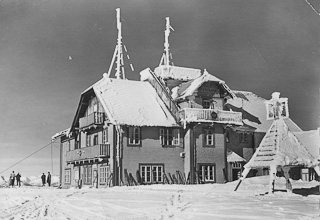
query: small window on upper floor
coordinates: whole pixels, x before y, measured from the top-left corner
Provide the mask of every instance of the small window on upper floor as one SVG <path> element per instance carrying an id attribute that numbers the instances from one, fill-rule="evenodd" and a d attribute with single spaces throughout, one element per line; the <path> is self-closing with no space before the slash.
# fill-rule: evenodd
<path id="1" fill-rule="evenodd" d="M 108 128 L 107 127 L 103 129 L 102 134 L 102 143 L 104 144 L 108 143 Z"/>
<path id="2" fill-rule="evenodd" d="M 202 103 L 202 105 L 204 109 L 208 109 L 211 108 L 211 102 L 208 100 L 203 100 Z"/>
<path id="3" fill-rule="evenodd" d="M 128 144 L 129 145 L 134 145 L 136 146 L 141 145 L 141 138 L 140 127 L 129 127 Z"/>
<path id="4" fill-rule="evenodd" d="M 160 129 L 160 144 L 163 146 L 179 146 L 180 144 L 180 129 L 177 129 L 168 128 L 164 129 Z"/>
<path id="5" fill-rule="evenodd" d="M 91 136 L 92 135 L 88 134 L 86 136 L 86 147 L 90 147 L 91 145 Z"/>
<path id="6" fill-rule="evenodd" d="M 93 137 L 93 145 L 98 145 L 98 134 L 95 134 Z"/>
<path id="7" fill-rule="evenodd" d="M 246 133 L 240 133 L 239 136 L 239 142 L 242 143 L 248 143 L 248 134 Z"/>
<path id="8" fill-rule="evenodd" d="M 214 128 L 204 128 L 203 131 L 203 137 L 204 135 L 203 142 L 203 146 L 209 146 L 211 147 L 215 145 L 215 141 Z"/>

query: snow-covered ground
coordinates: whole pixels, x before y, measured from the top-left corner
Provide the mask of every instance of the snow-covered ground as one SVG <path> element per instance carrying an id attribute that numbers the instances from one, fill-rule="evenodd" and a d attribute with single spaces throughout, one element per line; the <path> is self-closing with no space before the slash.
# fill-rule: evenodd
<path id="1" fill-rule="evenodd" d="M 278 178 L 276 184 L 276 192 L 271 195 L 265 194 L 268 190 L 268 176 L 247 178 L 235 193 L 233 190 L 238 182 L 232 182 L 225 184 L 187 185 L 149 185 L 130 187 L 95 188 L 69 189 L 59 189 L 55 187 L 41 187 L 30 184 L 32 178 L 30 178 L 29 186 L 16 187 L 12 188 L 0 187 L 0 219 L 52 219 L 56 220 L 63 219 L 77 220 L 88 219 L 160 219 L 229 219 L 320 219 L 320 196 L 317 182 L 293 181 L 293 193 L 285 193 L 285 182 L 283 178 Z M 0 184 L 4 185 L 3 180 Z"/>

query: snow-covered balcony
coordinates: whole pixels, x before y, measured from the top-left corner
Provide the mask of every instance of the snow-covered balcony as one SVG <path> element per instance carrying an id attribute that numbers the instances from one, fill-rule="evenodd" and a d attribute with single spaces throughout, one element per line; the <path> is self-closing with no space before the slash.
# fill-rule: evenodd
<path id="1" fill-rule="evenodd" d="M 86 128 L 90 128 L 92 126 L 103 125 L 103 124 L 105 120 L 105 114 L 100 112 L 95 112 L 87 116 L 83 117 L 79 119 L 79 128 L 81 129 Z"/>
<path id="2" fill-rule="evenodd" d="M 185 108 L 180 111 L 180 117 L 181 121 L 185 123 L 194 122 L 212 122 L 228 124 L 242 125 L 242 113 L 240 112 L 227 111 L 214 109 L 210 109 L 190 108 Z"/>
<path id="3" fill-rule="evenodd" d="M 100 144 L 88 147 L 78 149 L 66 152 L 66 161 L 69 163 L 79 163 L 88 161 L 101 160 L 105 159 L 110 158 L 110 144 L 108 143 L 106 144 Z"/>

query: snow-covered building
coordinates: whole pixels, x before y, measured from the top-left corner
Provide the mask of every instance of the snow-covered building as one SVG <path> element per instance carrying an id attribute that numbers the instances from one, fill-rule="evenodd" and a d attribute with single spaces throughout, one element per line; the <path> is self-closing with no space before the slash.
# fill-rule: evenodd
<path id="1" fill-rule="evenodd" d="M 200 182 L 221 182 L 236 180 L 242 170 L 245 163 L 249 161 L 270 127 L 272 122 L 266 120 L 265 100 L 250 92 L 236 91 L 230 89 L 225 82 L 217 78 L 205 71 L 200 74 L 194 69 L 170 66 L 170 73 L 160 73 L 156 67 L 155 73 L 148 68 L 140 72 L 141 81 L 123 80 L 104 77 L 81 94 L 78 107 L 70 129 L 56 134 L 55 137 L 61 137 L 62 155 L 61 171 L 63 178 L 63 185 L 75 185 L 80 178 L 83 184 L 88 185 L 97 184 L 97 186 L 127 184 L 132 178 L 141 183 L 161 183 L 166 181 L 166 175 L 170 179 L 178 179 L 180 174 L 191 183 Z M 289 118 L 284 120 L 289 129 L 302 141 L 306 134 Z M 179 73 L 175 77 L 175 68 L 180 72 L 188 73 L 188 77 L 182 78 Z M 268 169 L 260 169 L 256 175 L 268 174 Z"/>
<path id="2" fill-rule="evenodd" d="M 227 152 L 225 140 L 225 125 L 236 126 L 242 125 L 242 113 L 223 110 L 227 99 L 235 96 L 224 82 L 206 72 L 201 75 L 197 75 L 189 82 L 175 83 L 179 87 L 176 99 L 172 98 L 170 93 L 164 83 L 166 79 L 157 77 L 149 68 L 141 72 L 141 81 L 115 79 L 104 77 L 81 94 L 79 103 L 70 131 L 58 133 L 55 138 L 60 137 L 62 148 L 62 171 L 64 175 L 63 185 L 75 185 L 80 178 L 83 184 L 118 185 L 125 183 L 130 175 L 139 182 L 148 183 L 156 183 L 165 181 L 163 174 L 178 179 L 180 174 L 191 182 L 225 182 L 227 178 Z"/>
<path id="3" fill-rule="evenodd" d="M 149 68 L 140 72 L 141 81 L 125 80 L 120 78 L 120 72 L 123 56 L 120 55 L 121 37 L 119 37 L 114 57 L 117 56 L 116 79 L 110 78 L 111 66 L 107 75 L 81 93 L 79 103 L 70 128 L 54 135 L 53 138 L 61 142 L 60 165 L 61 184 L 65 187 L 74 186 L 78 184 L 91 185 L 98 187 L 124 184 L 129 185 L 135 182 L 146 184 L 170 182 L 169 183 L 187 182 L 191 183 L 221 183 L 237 179 L 245 163 L 251 158 L 272 123 L 266 120 L 265 100 L 252 93 L 231 90 L 225 82 L 204 70 L 169 65 L 168 42 L 168 36 L 170 32 L 170 26 L 167 19 L 165 53 L 159 66 L 153 71 Z M 286 123 L 292 132 L 301 132 L 300 128 L 290 119 L 286 119 Z M 121 24 L 116 26 L 121 29 Z"/>

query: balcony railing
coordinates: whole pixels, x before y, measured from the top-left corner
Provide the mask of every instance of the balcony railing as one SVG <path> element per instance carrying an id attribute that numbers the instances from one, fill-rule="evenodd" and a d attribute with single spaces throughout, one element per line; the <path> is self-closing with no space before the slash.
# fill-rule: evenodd
<path id="1" fill-rule="evenodd" d="M 182 121 L 187 122 L 213 122 L 229 124 L 233 124 L 242 125 L 242 113 L 240 112 L 236 112 L 220 110 L 208 109 L 190 108 L 186 108 L 180 111 L 180 117 Z"/>
<path id="2" fill-rule="evenodd" d="M 82 148 L 66 152 L 66 158 L 67 162 L 78 161 L 83 160 L 87 160 L 99 158 L 109 158 L 110 156 L 110 144 L 100 144 L 96 145 L 89 147 Z"/>
<path id="3" fill-rule="evenodd" d="M 79 127 L 80 129 L 86 127 L 93 125 L 103 125 L 103 124 L 105 120 L 105 114 L 100 112 L 95 112 L 85 117 L 80 118 L 79 121 Z"/>

